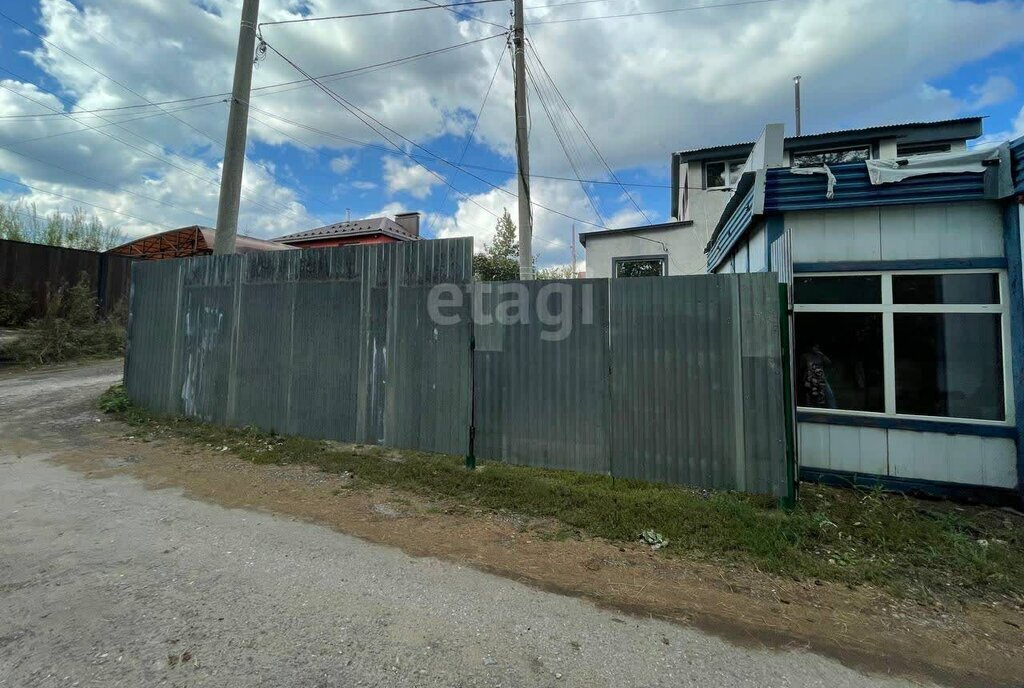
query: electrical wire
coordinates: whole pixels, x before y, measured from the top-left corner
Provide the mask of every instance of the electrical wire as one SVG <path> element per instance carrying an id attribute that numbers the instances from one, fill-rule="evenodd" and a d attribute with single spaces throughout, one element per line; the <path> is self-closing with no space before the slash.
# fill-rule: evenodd
<path id="1" fill-rule="evenodd" d="M 614 15 L 606 15 L 565 19 L 544 20 L 526 23 L 526 26 L 534 26 L 538 25 L 577 22 L 651 15 L 658 15 L 672 13 L 710 9 L 779 2 L 783 0 L 742 0 L 737 2 L 724 3 L 709 5 L 692 6 L 653 11 L 632 12 Z"/>
<path id="2" fill-rule="evenodd" d="M 204 183 L 219 186 L 219 181 L 209 177 L 205 177 L 189 170 L 164 157 L 154 153 L 103 130 L 98 127 L 69 118 L 79 124 L 83 124 L 85 128 L 96 132 L 162 163 L 170 166 Z M 55 112 L 62 112 L 47 104 L 34 99 L 0 82 L 0 87 L 22 98 Z M 273 207 L 252 199 L 243 194 L 243 197 L 258 206 L 276 212 L 285 212 L 299 216 L 295 212 L 283 207 Z M 146 142 L 159 147 L 156 143 L 124 127 L 120 124 L 102 118 L 110 124 Z M 36 88 L 45 93 L 52 95 L 59 100 L 63 100 L 59 95 L 37 86 Z M 187 164 L 198 168 L 197 163 L 182 160 Z M 0 149 L 4 149 L 14 144 L 0 145 Z M 4 68 L 0 67 L 0 71 L 11 72 Z"/>
<path id="3" fill-rule="evenodd" d="M 422 0 L 436 7 L 445 9 L 457 16 L 464 19 L 474 21 L 506 30 L 509 28 L 473 15 L 464 13 L 454 9 L 450 5 L 446 6 L 438 3 L 433 0 Z"/>
<path id="4" fill-rule="evenodd" d="M 203 131 L 172 113 L 165 110 L 160 106 L 156 106 L 140 93 L 90 64 L 69 51 L 62 48 L 35 31 L 0 11 L 0 16 L 33 35 L 46 44 L 59 51 L 99 75 L 152 106 L 156 107 L 164 113 L 217 146 L 222 150 L 226 150 L 223 142 L 218 141 Z M 267 166 L 246 156 L 248 161 L 261 167 L 273 178 L 275 173 Z M 279 212 L 285 212 L 300 217 L 297 213 L 284 206 L 274 208 Z"/>
<path id="5" fill-rule="evenodd" d="M 408 143 L 429 153 L 425 148 L 374 118 L 363 110 L 351 103 L 310 75 L 293 61 L 267 42 L 261 41 L 264 45 L 304 76 L 310 79 L 326 94 L 347 111 L 373 130 L 377 135 L 386 140 L 398 151 L 410 159 L 429 173 L 486 212 L 498 219 L 497 215 L 471 197 L 455 187 L 445 178 L 411 156 L 409 152 L 389 138 L 381 129 L 385 129 Z"/>
<path id="6" fill-rule="evenodd" d="M 10 179 L 4 177 L 0 177 L 0 182 L 4 182 L 28 188 L 34 191 L 47 194 L 77 203 L 120 215 L 139 221 L 164 227 L 168 229 L 174 229 L 176 228 L 161 222 L 148 220 L 137 216 L 93 203 L 36 187 L 30 185 L 23 182 Z"/>
<path id="7" fill-rule="evenodd" d="M 260 28 L 265 26 L 325 21 L 339 19 L 346 19 L 416 12 L 434 9 L 445 9 L 507 1 L 505 0 L 469 0 L 464 2 L 445 5 L 433 4 L 428 7 L 416 7 L 341 15 L 318 17 L 306 17 L 295 19 L 266 22 L 262 22 L 257 26 Z"/>
<path id="8" fill-rule="evenodd" d="M 485 92 L 480 107 L 479 107 L 471 129 L 467 137 L 459 157 L 457 165 L 461 167 L 469 148 L 472 143 L 481 118 L 505 55 L 505 51 L 501 50 L 492 75 Z M 448 189 L 440 206 L 442 213 L 447 206 L 450 199 L 450 189 Z M 457 180 L 459 172 L 457 171 L 453 177 Z M 456 226 L 459 224 L 456 218 Z"/>
<path id="9" fill-rule="evenodd" d="M 574 156 L 570 151 L 565 136 L 551 111 L 549 97 L 542 92 L 528 64 L 526 70 L 528 77 L 534 85 L 543 109 L 548 118 L 553 130 L 566 158 L 569 163 L 584 194 L 599 221 L 605 225 L 605 220 L 601 214 L 597 203 L 586 186 L 582 181 L 580 171 Z"/>
<path id="10" fill-rule="evenodd" d="M 214 220 L 211 217 L 160 199 L 154 198 L 123 188 L 119 188 L 112 184 L 78 171 L 67 168 L 55 163 L 24 153 L 8 148 L 7 151 L 16 155 L 43 165 L 57 169 L 72 175 L 77 176 L 105 187 L 109 187 L 113 190 L 181 211 L 206 220 Z"/>
<path id="11" fill-rule="evenodd" d="M 365 66 L 318 76 L 321 81 L 327 82 L 373 72 L 451 51 L 486 41 L 491 39 L 506 36 L 507 30 L 502 32 L 432 50 L 426 51 Z M 148 108 L 154 106 L 184 103 L 213 98 L 226 98 L 232 95 L 230 91 L 221 93 L 161 101 L 152 103 L 74 111 L 7 115 L 0 115 L 0 120 L 9 119 L 49 118 L 67 115 L 75 116 L 135 109 Z M 251 93 L 255 95 L 271 95 L 287 92 L 296 89 L 283 87 L 307 87 L 313 84 L 306 79 L 299 79 L 251 88 Z M 219 100 L 216 102 L 227 102 L 227 100 Z"/>
<path id="12" fill-rule="evenodd" d="M 586 139 L 591 148 L 604 166 L 610 176 L 620 187 L 627 198 L 648 224 L 652 224 L 651 220 L 625 187 L 620 183 L 614 171 L 602 154 L 591 136 L 574 112 L 545 67 L 531 39 L 528 45 L 545 76 L 570 115 Z"/>

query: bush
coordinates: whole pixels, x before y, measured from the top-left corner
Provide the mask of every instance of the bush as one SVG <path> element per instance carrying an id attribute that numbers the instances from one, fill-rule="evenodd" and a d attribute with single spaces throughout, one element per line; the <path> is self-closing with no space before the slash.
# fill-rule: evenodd
<path id="1" fill-rule="evenodd" d="M 83 274 L 78 283 L 71 287 L 62 285 L 52 294 L 43 317 L 30 322 L 23 335 L 11 345 L 5 353 L 18 362 L 42 364 L 57 363 L 79 358 L 110 357 L 122 355 L 124 350 L 125 330 L 122 305 L 114 309 L 110 316 L 100 318 L 95 297 L 87 275 Z"/>
<path id="2" fill-rule="evenodd" d="M 101 396 L 99 402 L 99 408 L 106 413 L 112 413 L 123 414 L 133 408 L 123 384 L 119 384 L 110 387 Z"/>
<path id="3" fill-rule="evenodd" d="M 14 289 L 0 290 L 0 326 L 14 327 L 24 325 L 28 318 L 32 303 L 31 296 L 27 291 Z"/>

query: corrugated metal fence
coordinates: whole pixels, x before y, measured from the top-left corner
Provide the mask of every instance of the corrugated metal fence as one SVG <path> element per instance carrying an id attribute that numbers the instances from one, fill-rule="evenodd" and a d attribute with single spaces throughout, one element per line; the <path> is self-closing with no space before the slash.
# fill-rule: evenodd
<path id="1" fill-rule="evenodd" d="M 139 265 L 134 270 L 125 381 L 131 398 L 150 409 L 233 425 L 251 425 L 284 433 L 457 454 L 469 452 L 472 424 L 476 456 L 516 463 L 707 487 L 783 495 L 787 493 L 786 444 L 777 283 L 773 274 L 494 283 L 470 283 L 472 244 L 469 239 L 199 258 Z M 442 318 L 437 317 L 437 285 L 447 285 Z"/>
<path id="2" fill-rule="evenodd" d="M 0 290 L 24 291 L 31 298 L 30 318 L 44 315 L 51 292 L 61 286 L 77 284 L 84 272 L 95 291 L 100 314 L 107 314 L 128 296 L 129 275 L 132 259 L 121 256 L 82 250 L 8 240 L 0 240 Z"/>

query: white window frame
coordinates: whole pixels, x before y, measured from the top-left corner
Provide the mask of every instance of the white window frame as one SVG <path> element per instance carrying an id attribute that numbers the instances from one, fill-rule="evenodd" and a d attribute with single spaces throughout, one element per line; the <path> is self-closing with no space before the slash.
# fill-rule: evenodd
<path id="1" fill-rule="evenodd" d="M 978 269 L 933 270 L 826 272 L 796 273 L 794 279 L 809 277 L 881 276 L 881 304 L 793 304 L 794 312 L 882 313 L 884 402 L 885 412 L 878 412 L 798 406 L 798 410 L 840 416 L 853 416 L 918 420 L 936 422 L 956 422 L 1003 427 L 1015 425 L 1010 317 L 1010 294 L 1006 270 Z M 1000 315 L 1004 409 L 1005 420 L 1000 421 L 948 416 L 934 416 L 900 413 L 896 413 L 896 388 L 894 318 L 895 313 L 995 313 Z M 902 275 L 941 275 L 946 274 L 995 274 L 998 278 L 999 304 L 893 304 L 892 277 Z"/>
<path id="2" fill-rule="evenodd" d="M 708 160 L 703 163 L 704 188 L 708 190 L 719 189 L 728 189 L 733 188 L 738 184 L 739 176 L 742 176 L 742 170 L 734 180 L 731 169 L 733 164 L 745 165 L 746 159 L 729 159 L 727 160 Z M 712 186 L 708 184 L 707 166 L 714 164 L 724 164 L 724 176 L 725 184 L 718 186 Z"/>

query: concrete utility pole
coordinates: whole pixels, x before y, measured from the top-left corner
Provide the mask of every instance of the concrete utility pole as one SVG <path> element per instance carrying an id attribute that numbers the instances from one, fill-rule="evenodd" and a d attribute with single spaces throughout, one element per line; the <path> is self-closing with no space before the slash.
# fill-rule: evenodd
<path id="1" fill-rule="evenodd" d="M 216 229 L 214 254 L 233 254 L 235 248 L 246 143 L 248 114 L 259 4 L 259 0 L 243 0 L 232 92 L 225 146 Z"/>
<path id="2" fill-rule="evenodd" d="M 532 217 L 529 180 L 528 119 L 526 96 L 526 71 L 524 49 L 524 24 L 522 0 L 514 0 L 513 46 L 514 50 L 514 79 L 518 184 L 518 212 L 520 280 L 534 280 L 532 248 Z"/>

